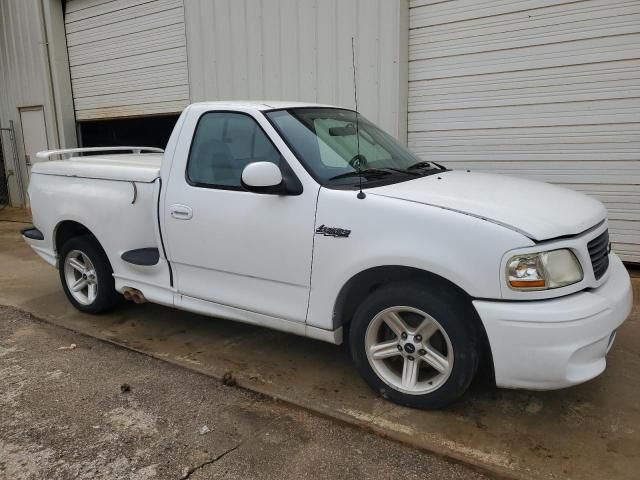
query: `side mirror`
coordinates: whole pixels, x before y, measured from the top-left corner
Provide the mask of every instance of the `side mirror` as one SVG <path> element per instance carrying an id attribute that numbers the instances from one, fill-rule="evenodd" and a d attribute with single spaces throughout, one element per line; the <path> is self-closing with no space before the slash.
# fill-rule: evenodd
<path id="1" fill-rule="evenodd" d="M 286 163 L 283 163 L 282 170 L 274 163 L 261 161 L 248 164 L 244 169 L 241 176 L 241 181 L 242 185 L 246 190 L 257 193 L 277 195 L 285 195 L 296 196 L 303 193 L 303 185 Z"/>
<path id="2" fill-rule="evenodd" d="M 278 166 L 273 163 L 261 161 L 248 164 L 244 169 L 242 173 L 242 184 L 247 190 L 259 193 L 284 194 L 287 190 L 284 186 L 282 173 Z"/>

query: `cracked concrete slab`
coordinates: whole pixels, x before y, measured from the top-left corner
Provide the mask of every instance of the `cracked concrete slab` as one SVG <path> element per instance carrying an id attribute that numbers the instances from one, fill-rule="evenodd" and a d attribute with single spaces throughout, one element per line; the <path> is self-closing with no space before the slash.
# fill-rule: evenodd
<path id="1" fill-rule="evenodd" d="M 354 479 L 402 477 L 409 480 L 427 477 L 452 480 L 489 478 L 467 468 L 349 427 L 239 388 L 228 387 L 210 377 L 42 322 L 29 315 L 8 307 L 0 307 L 0 343 L 5 353 L 0 363 L 0 478 L 24 480 L 64 480 L 68 479 L 141 480 L 232 478 L 271 479 Z M 59 345 L 77 344 L 74 350 L 58 350 Z M 129 384 L 129 389 L 120 389 L 123 383 Z M 201 434 L 203 424 L 209 430 Z"/>
<path id="2" fill-rule="evenodd" d="M 202 463 L 194 467 L 188 468 L 185 473 L 179 480 L 186 480 L 193 477 L 191 476 L 195 473 L 198 472 L 204 468 L 217 462 L 227 455 L 233 452 L 239 448 L 243 444 L 238 442 L 238 444 L 230 448 L 218 455 L 213 458 Z"/>
<path id="3" fill-rule="evenodd" d="M 374 395 L 359 377 L 351 363 L 346 349 L 257 327 L 195 315 L 155 305 L 128 305 L 108 316 L 95 317 L 79 314 L 68 304 L 59 285 L 57 274 L 26 247 L 17 234 L 20 225 L 0 222 L 0 264 L 6 267 L 0 272 L 0 303 L 15 305 L 57 324 L 123 345 L 218 378 L 231 371 L 239 385 L 295 404 L 329 417 L 376 432 L 425 450 L 434 451 L 471 464 L 484 466 L 502 474 L 523 478 L 635 479 L 640 468 L 640 405 L 637 401 L 640 391 L 640 348 L 640 276 L 635 275 L 633 281 L 636 301 L 632 315 L 620 330 L 615 344 L 608 358 L 609 367 L 602 376 L 581 386 L 552 392 L 536 392 L 499 390 L 488 385 L 485 379 L 478 379 L 464 399 L 447 410 L 435 412 L 421 412 L 396 406 Z"/>

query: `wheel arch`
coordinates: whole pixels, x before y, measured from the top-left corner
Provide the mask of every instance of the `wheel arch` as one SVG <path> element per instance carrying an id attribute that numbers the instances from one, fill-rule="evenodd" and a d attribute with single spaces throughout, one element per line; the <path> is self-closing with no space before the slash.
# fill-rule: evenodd
<path id="1" fill-rule="evenodd" d="M 78 221 L 66 219 L 59 222 L 54 229 L 53 235 L 54 249 L 57 256 L 59 256 L 63 245 L 72 238 L 73 238 L 85 235 L 90 237 L 98 248 L 102 250 L 112 271 L 114 271 L 109 257 L 101 243 L 91 229 L 90 229 Z"/>
<path id="2" fill-rule="evenodd" d="M 112 264 L 101 243 L 92 231 L 82 223 L 72 220 L 61 220 L 54 228 L 52 238 L 57 258 L 57 266 L 61 283 L 69 301 L 79 310 L 86 313 L 97 314 L 108 312 L 114 308 L 121 302 L 122 298 L 115 289 Z M 85 303 L 70 291 L 71 287 L 66 270 L 66 254 L 72 250 L 79 250 L 82 254 L 87 255 L 92 264 L 93 273 L 95 277 L 90 278 L 99 286 L 92 299 L 87 292 L 88 303 Z M 84 280 L 88 280 L 88 272 L 85 272 Z M 80 279 L 76 276 L 75 281 Z"/>
<path id="3" fill-rule="evenodd" d="M 488 369 L 489 376 L 493 378 L 493 361 L 488 337 L 483 324 L 472 302 L 473 298 L 463 289 L 449 280 L 437 274 L 417 268 L 399 265 L 387 265 L 368 268 L 354 275 L 342 286 L 334 303 L 333 316 L 333 329 L 343 326 L 348 336 L 350 321 L 361 302 L 371 293 L 382 286 L 394 283 L 414 283 L 433 288 L 443 288 L 457 297 L 467 305 L 470 319 L 481 334 L 481 367 Z"/>
<path id="4" fill-rule="evenodd" d="M 73 220 L 62 220 L 55 225 L 53 236 L 54 243 L 53 248 L 58 255 L 63 245 L 72 238 L 84 235 L 89 235 L 96 241 L 98 245 L 100 244 L 95 235 L 91 230 L 81 223 Z"/>

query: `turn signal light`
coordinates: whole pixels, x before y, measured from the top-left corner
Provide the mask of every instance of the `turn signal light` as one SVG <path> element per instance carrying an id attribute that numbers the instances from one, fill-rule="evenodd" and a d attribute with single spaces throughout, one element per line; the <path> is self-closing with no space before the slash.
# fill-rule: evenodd
<path id="1" fill-rule="evenodd" d="M 545 288 L 546 284 L 545 280 L 535 280 L 527 281 L 511 280 L 510 285 L 514 288 Z"/>

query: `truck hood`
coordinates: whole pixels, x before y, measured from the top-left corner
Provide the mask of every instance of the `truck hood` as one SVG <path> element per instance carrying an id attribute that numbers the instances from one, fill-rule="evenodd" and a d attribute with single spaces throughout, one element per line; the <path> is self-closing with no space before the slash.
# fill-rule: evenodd
<path id="1" fill-rule="evenodd" d="M 594 226 L 606 218 L 606 210 L 601 202 L 577 192 L 549 184 L 496 174 L 456 171 L 447 171 L 441 173 L 368 190 L 371 194 L 425 204 L 458 212 L 487 220 L 519 232 L 534 240 L 539 241 L 562 236 L 578 234 Z"/>

